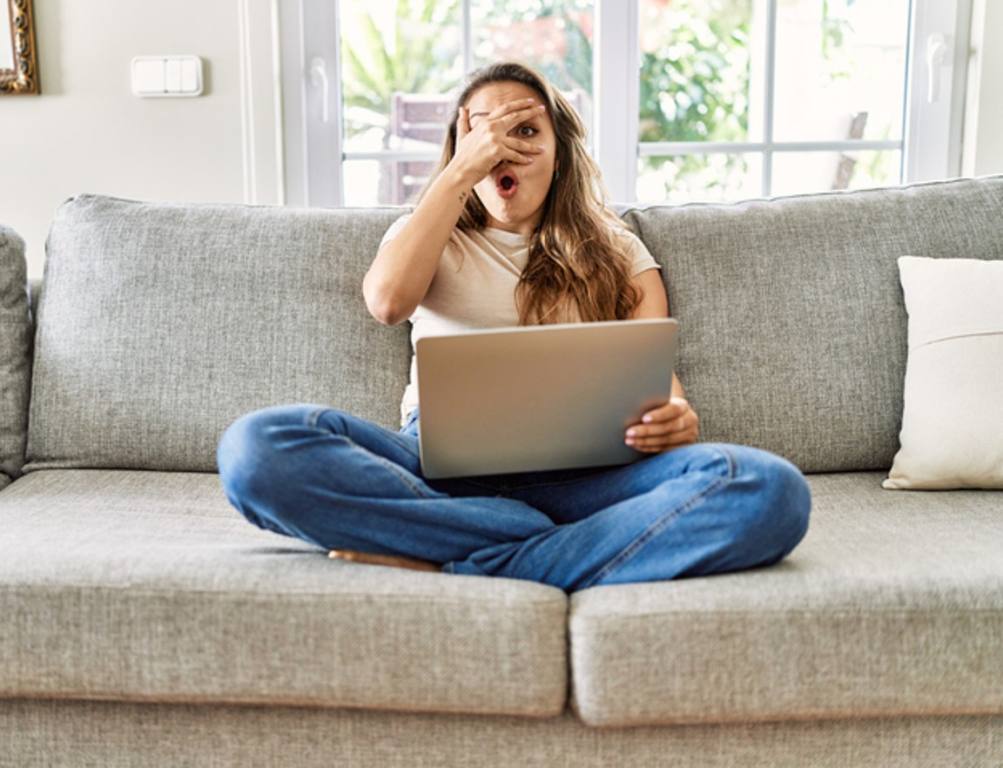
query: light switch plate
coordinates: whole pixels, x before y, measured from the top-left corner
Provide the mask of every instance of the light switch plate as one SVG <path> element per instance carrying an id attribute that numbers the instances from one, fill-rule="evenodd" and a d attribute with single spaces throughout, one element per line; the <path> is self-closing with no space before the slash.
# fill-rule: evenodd
<path id="1" fill-rule="evenodd" d="M 201 95 L 203 91 L 203 73 L 201 57 L 193 55 L 165 55 L 161 56 L 136 56 L 131 61 L 131 74 L 132 94 L 141 97 L 192 97 Z"/>

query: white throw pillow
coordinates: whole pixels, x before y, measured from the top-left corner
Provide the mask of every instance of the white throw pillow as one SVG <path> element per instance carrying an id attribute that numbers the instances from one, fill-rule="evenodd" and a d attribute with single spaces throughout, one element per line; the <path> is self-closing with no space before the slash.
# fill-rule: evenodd
<path id="1" fill-rule="evenodd" d="M 897 260 L 908 318 L 908 356 L 904 387 L 904 407 L 899 449 L 883 487 L 893 489 L 1003 488 L 1003 261 L 902 256 Z"/>

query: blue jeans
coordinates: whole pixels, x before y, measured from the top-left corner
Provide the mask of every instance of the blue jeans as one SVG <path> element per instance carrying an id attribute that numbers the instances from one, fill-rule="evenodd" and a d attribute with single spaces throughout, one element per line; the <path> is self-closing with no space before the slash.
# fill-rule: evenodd
<path id="1" fill-rule="evenodd" d="M 228 500 L 255 526 L 323 547 L 411 557 L 441 563 L 445 573 L 508 577 L 547 583 L 569 592 L 598 585 L 653 581 L 739 570 L 776 563 L 795 548 L 807 531 L 811 498 L 806 480 L 796 466 L 778 455 L 752 447 L 726 443 L 698 443 L 681 446 L 622 465 L 427 480 L 421 473 L 418 448 L 419 408 L 411 411 L 407 424 L 396 433 L 345 411 L 318 404 L 273 405 L 242 415 L 227 427 L 216 449 L 220 480 Z"/>

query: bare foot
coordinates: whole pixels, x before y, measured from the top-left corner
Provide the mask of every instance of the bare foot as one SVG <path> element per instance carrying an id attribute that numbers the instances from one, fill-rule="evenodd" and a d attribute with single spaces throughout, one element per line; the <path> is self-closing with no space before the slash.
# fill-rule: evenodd
<path id="1" fill-rule="evenodd" d="M 333 559 L 341 559 L 359 563 L 381 565 L 427 571 L 441 571 L 441 566 L 433 562 L 401 556 L 392 556 L 343 549 L 329 551 L 329 557 Z"/>

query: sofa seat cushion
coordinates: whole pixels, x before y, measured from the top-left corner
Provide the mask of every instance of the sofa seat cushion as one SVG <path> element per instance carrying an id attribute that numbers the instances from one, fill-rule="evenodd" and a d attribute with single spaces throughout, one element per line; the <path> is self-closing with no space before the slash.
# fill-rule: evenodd
<path id="1" fill-rule="evenodd" d="M 924 492 L 882 490 L 883 472 L 809 475 L 814 507 L 808 532 L 793 554 L 776 565 L 746 571 L 639 585 L 604 585 L 572 593 L 569 624 L 572 674 L 572 707 L 587 724 L 601 726 L 873 716 L 1003 713 L 1003 492 L 983 490 Z"/>
<path id="2" fill-rule="evenodd" d="M 5 629 L 0 635 L 0 696 L 217 703 L 257 703 L 365 708 L 410 711 L 556 716 L 565 709 L 567 686 L 566 631 L 567 594 L 553 587 L 529 581 L 434 573 L 332 560 L 323 549 L 252 526 L 226 502 L 215 473 L 90 470 L 42 470 L 26 474 L 0 492 L 0 611 Z"/>

